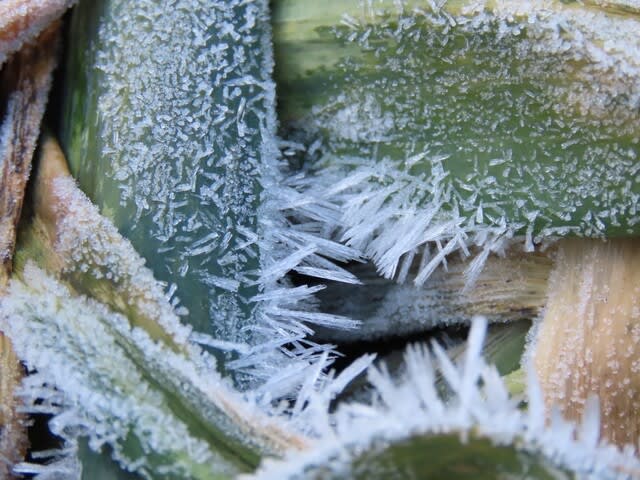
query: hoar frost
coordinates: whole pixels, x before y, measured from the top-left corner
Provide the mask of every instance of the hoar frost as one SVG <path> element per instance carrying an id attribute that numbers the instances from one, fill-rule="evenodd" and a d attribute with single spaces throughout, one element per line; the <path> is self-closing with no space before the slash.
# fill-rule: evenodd
<path id="1" fill-rule="evenodd" d="M 197 330 L 193 337 L 225 358 L 224 366 L 244 387 L 261 385 L 278 372 L 279 393 L 292 394 L 302 379 L 306 368 L 332 347 L 305 343 L 314 323 L 352 329 L 358 323 L 310 310 L 311 292 L 291 291 L 283 278 L 288 271 L 298 269 L 319 277 L 355 282 L 355 278 L 332 263 L 358 257 L 358 252 L 291 225 L 286 217 L 295 207 L 297 192 L 282 184 L 280 150 L 275 134 L 275 93 L 272 79 L 271 40 L 267 2 L 232 2 L 175 1 L 168 16 L 165 5 L 154 2 L 135 3 L 112 0 L 79 7 L 75 14 L 73 30 L 84 33 L 87 22 L 96 23 L 94 33 L 86 40 L 91 48 L 74 50 L 70 63 L 70 78 L 85 72 L 72 86 L 66 114 L 66 150 L 74 176 L 100 209 L 143 256 L 156 277 L 167 284 L 188 314 L 183 317 Z"/>
<path id="2" fill-rule="evenodd" d="M 392 378 L 384 367 L 371 367 L 368 372 L 375 398 L 372 404 L 342 404 L 334 414 L 327 415 L 321 405 L 312 405 L 308 408 L 317 414 L 309 420 L 322 435 L 312 449 L 287 456 L 284 460 L 266 461 L 252 478 L 266 479 L 361 478 L 385 478 L 399 474 L 420 476 L 428 472 L 436 479 L 445 473 L 461 478 L 474 478 L 491 472 L 493 455 L 498 456 L 505 462 L 498 465 L 495 474 L 541 478 L 616 479 L 633 478 L 638 474 L 640 466 L 632 451 L 621 452 L 612 446 L 598 445 L 599 423 L 598 403 L 592 399 L 579 426 L 566 422 L 559 416 L 553 416 L 549 425 L 545 426 L 542 396 L 534 377 L 528 379 L 527 410 L 518 409 L 518 399 L 510 397 L 500 376 L 494 368 L 486 365 L 480 353 L 486 328 L 486 320 L 478 316 L 473 322 L 464 359 L 455 365 L 436 343 L 431 351 L 424 346 L 410 346 L 405 353 L 406 373 L 400 378 Z M 442 448 L 441 457 L 458 454 L 456 467 L 442 464 L 425 454 Z M 446 400 L 436 386 L 436 373 L 443 374 L 450 396 Z M 480 458 L 471 453 L 465 456 L 466 447 L 474 451 Z M 505 452 L 517 459 L 512 462 L 506 459 Z M 406 460 L 401 466 L 397 463 L 400 458 Z"/>
<path id="3" fill-rule="evenodd" d="M 235 372 L 246 396 L 227 390 L 230 383 L 213 374 L 214 360 L 189 343 L 187 356 L 168 351 L 121 315 L 94 301 L 77 295 L 30 265 L 2 305 L 3 323 L 30 366 L 39 369 L 22 391 L 34 412 L 45 398 L 44 412 L 56 414 L 52 428 L 67 439 L 88 434 L 91 448 L 111 444 L 119 462 L 144 474 L 181 474 L 195 467 L 201 475 L 235 474 L 241 467 L 220 457 L 240 451 L 220 449 L 192 433 L 167 398 L 175 394 L 200 421 L 210 419 L 213 431 L 252 443 L 258 410 L 244 409 L 247 398 L 259 402 L 283 424 L 286 417 L 303 432 L 307 454 L 264 465 L 259 474 L 290 475 L 320 465 L 344 474 L 359 452 L 417 435 L 443 432 L 464 438 L 473 431 L 494 444 L 512 444 L 555 465 L 577 469 L 586 478 L 626 478 L 639 470 L 631 453 L 598 446 L 597 409 L 591 403 L 576 441 L 574 427 L 556 418 L 545 428 L 542 401 L 532 381 L 527 413 L 517 408 L 495 371 L 486 366 L 479 355 L 484 329 L 483 320 L 472 327 L 469 351 L 463 365 L 454 365 L 437 346 L 432 350 L 454 398 L 445 403 L 434 387 L 433 357 L 424 349 L 411 349 L 407 356 L 407 376 L 396 381 L 382 370 L 369 370 L 376 397 L 374 404 L 345 406 L 330 414 L 335 395 L 373 361 L 366 356 L 337 376 L 328 370 L 334 347 L 312 341 L 315 326 L 355 329 L 359 322 L 314 309 L 313 297 L 322 287 L 292 286 L 283 278 L 289 271 L 357 284 L 357 278 L 334 264 L 359 257 L 362 248 L 387 277 L 405 277 L 414 259 L 421 265 L 414 280 L 421 285 L 455 250 L 469 255 L 471 245 L 502 253 L 508 237 L 523 234 L 529 247 L 537 237 L 573 229 L 599 234 L 610 226 L 627 232 L 637 215 L 628 199 L 637 192 L 635 157 L 637 123 L 626 114 L 637 102 L 632 88 L 619 98 L 638 66 L 628 62 L 615 66 L 604 91 L 591 104 L 591 80 L 604 73 L 594 45 L 558 35 L 560 22 L 534 9 L 528 26 L 504 17 L 470 11 L 462 15 L 420 11 L 367 25 L 349 19 L 329 34 L 383 60 L 378 62 L 338 66 L 345 85 L 369 74 L 368 91 L 327 92 L 326 104 L 314 108 L 306 132 L 322 157 L 312 168 L 312 177 L 284 176 L 275 133 L 275 100 L 267 0 L 216 2 L 178 0 L 170 5 L 115 1 L 80 5 L 73 28 L 86 31 L 95 23 L 89 49 L 73 49 L 70 68 L 96 67 L 70 96 L 66 150 L 78 180 L 103 212 L 146 258 L 156 277 L 172 285 L 196 330 L 191 339 L 227 354 L 224 369 Z M 618 123 L 597 107 L 624 97 L 616 107 Z M 604 183 L 621 186 L 600 199 L 591 194 Z M 549 76 L 562 79 L 587 72 L 575 83 L 545 84 Z M 572 71 L 572 61 L 590 58 L 589 69 Z M 273 411 L 271 401 L 283 396 L 292 402 Z M 323 128 L 336 137 L 329 142 L 316 141 Z M 580 32 L 568 13 L 562 28 Z M 129 449 L 130 433 L 147 449 Z M 522 113 L 542 122 L 525 125 L 518 120 Z M 329 240 L 337 230 L 347 246 Z M 9 316 L 27 319 L 9 325 Z M 474 263 L 471 279 L 483 265 Z M 436 34 L 421 33 L 427 24 Z"/>
<path id="4" fill-rule="evenodd" d="M 445 4 L 440 9 L 416 2 L 402 2 L 398 9 L 385 10 L 372 1 L 362 15 L 320 27 L 301 40 L 282 27 L 282 39 L 275 52 L 286 64 L 276 72 L 283 93 L 279 108 L 287 129 L 300 141 L 323 145 L 305 158 L 306 166 L 313 174 L 308 186 L 316 197 L 336 204 L 337 217 L 326 229 L 336 228 L 336 238 L 365 252 L 386 278 L 401 276 L 403 259 L 426 254 L 414 282 L 420 286 L 454 251 L 466 256 L 471 250 L 500 253 L 510 237 L 521 237 L 527 251 L 548 237 L 560 235 L 609 236 L 633 234 L 640 219 L 637 208 L 640 191 L 640 165 L 638 161 L 640 45 L 636 33 L 640 24 L 634 17 L 620 19 L 600 9 L 540 1 L 523 3 L 506 1 Z M 309 57 L 298 68 L 295 61 L 303 56 Z"/>

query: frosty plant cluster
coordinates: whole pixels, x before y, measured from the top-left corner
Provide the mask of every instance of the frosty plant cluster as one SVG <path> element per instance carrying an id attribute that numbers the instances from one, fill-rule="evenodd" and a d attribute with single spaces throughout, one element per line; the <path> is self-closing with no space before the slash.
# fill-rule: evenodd
<path id="1" fill-rule="evenodd" d="M 633 2 L 396 1 L 190 0 L 134 2 L 102 0 L 78 3 L 67 17 L 63 72 L 53 91 L 62 100 L 42 137 L 17 237 L 12 276 L 0 301 L 0 327 L 29 371 L 15 391 L 22 412 L 47 415 L 60 446 L 11 463 L 11 472 L 43 479 L 112 478 L 388 478 L 399 473 L 427 478 L 639 478 L 640 390 L 638 341 L 630 341 L 640 328 L 639 177 L 640 6 Z M 7 121 L 0 134 L 0 152 L 7 157 L 13 134 Z M 57 2 L 47 14 L 57 16 L 73 2 Z M 468 329 L 467 343 L 453 327 Z M 394 343 L 404 356 L 384 349 Z"/>

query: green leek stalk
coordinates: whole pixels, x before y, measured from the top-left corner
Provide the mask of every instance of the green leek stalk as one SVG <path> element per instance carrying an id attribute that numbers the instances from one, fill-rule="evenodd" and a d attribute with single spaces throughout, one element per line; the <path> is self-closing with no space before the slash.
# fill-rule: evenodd
<path id="1" fill-rule="evenodd" d="M 481 356 L 484 321 L 478 318 L 472 323 L 464 356 L 452 362 L 438 345 L 432 345 L 431 354 L 424 346 L 411 346 L 406 350 L 404 372 L 391 376 L 383 365 L 369 370 L 375 407 L 345 404 L 338 407 L 334 418 L 336 435 L 322 439 L 310 450 L 287 455 L 283 461 L 266 461 L 252 478 L 259 479 L 284 478 L 292 479 L 325 478 L 387 478 L 399 475 L 420 478 L 553 478 L 566 479 L 635 478 L 640 470 L 638 462 L 629 454 L 598 446 L 598 404 L 590 399 L 585 406 L 583 422 L 576 428 L 556 416 L 545 424 L 543 400 L 534 382 L 527 381 L 527 409 L 520 409 L 513 398 L 507 399 L 506 387 L 496 370 L 486 365 Z M 452 394 L 443 396 L 443 390 Z"/>
<path id="2" fill-rule="evenodd" d="M 173 9 L 170 17 L 159 4 L 104 0 L 79 4 L 70 23 L 71 43 L 87 47 L 70 48 L 61 140 L 72 173 L 82 188 L 125 237 L 130 240 L 159 280 L 174 285 L 182 307 L 188 311 L 188 321 L 199 331 L 230 342 L 245 342 L 256 305 L 250 299 L 259 293 L 257 285 L 260 263 L 256 240 L 263 157 L 269 155 L 269 101 L 269 56 L 267 50 L 269 29 L 265 2 L 211 5 L 207 2 L 184 2 Z M 245 29 L 242 36 L 227 44 L 225 28 Z"/>
<path id="3" fill-rule="evenodd" d="M 411 209 L 434 218 L 431 223 L 449 227 L 439 238 L 443 243 L 458 234 L 470 237 L 466 242 L 490 246 L 484 237 L 502 228 L 511 235 L 527 235 L 527 248 L 551 235 L 626 236 L 639 234 L 636 204 L 640 189 L 637 167 L 640 136 L 640 117 L 637 112 L 638 71 L 638 13 L 570 2 L 447 2 L 439 9 L 429 2 L 374 2 L 367 4 L 284 0 L 274 3 L 273 21 L 279 115 L 283 132 L 308 147 L 302 161 L 322 180 L 329 168 L 342 172 L 325 183 L 347 211 L 343 218 L 343 239 L 369 252 L 385 277 L 394 276 L 397 258 L 422 244 L 420 237 L 391 259 L 383 231 L 404 225 L 392 209 Z M 353 171 L 368 172 L 341 188 L 332 183 Z M 387 192 L 386 203 L 376 197 L 368 199 L 374 187 Z M 356 217 L 368 207 L 383 219 Z M 338 195 L 356 191 L 346 199 Z"/>
<path id="4" fill-rule="evenodd" d="M 548 463 L 540 456 L 524 454 L 512 445 L 497 446 L 490 439 L 472 435 L 466 438 L 456 433 L 433 435 L 416 435 L 404 440 L 388 444 L 380 443 L 360 452 L 356 449 L 352 452 L 353 458 L 347 466 L 333 466 L 340 461 L 335 458 L 328 458 L 324 464 L 306 466 L 305 470 L 287 477 L 293 480 L 312 479 L 335 480 L 347 478 L 358 480 L 392 478 L 401 470 L 403 475 L 415 478 L 453 478 L 463 480 L 492 480 L 498 478 L 516 478 L 526 472 L 527 478 L 534 478 L 538 480 L 569 480 L 575 478 L 572 474 Z"/>

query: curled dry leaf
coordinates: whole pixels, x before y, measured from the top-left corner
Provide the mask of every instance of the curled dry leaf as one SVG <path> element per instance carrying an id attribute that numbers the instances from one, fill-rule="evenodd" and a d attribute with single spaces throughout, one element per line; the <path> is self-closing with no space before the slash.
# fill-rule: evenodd
<path id="1" fill-rule="evenodd" d="M 15 245 L 16 229 L 22 207 L 25 188 L 30 171 L 32 158 L 40 130 L 40 125 L 44 112 L 51 84 L 52 72 L 55 67 L 59 32 L 59 24 L 55 24 L 43 32 L 34 45 L 28 45 L 13 57 L 3 70 L 2 87 L 0 91 L 7 92 L 3 118 L 0 127 L 0 158 L 3 162 L 0 177 L 0 283 L 5 286 L 11 271 L 11 264 Z"/>
<path id="2" fill-rule="evenodd" d="M 70 0 L 3 0 L 0 4 L 0 66 L 7 60 L 9 55 L 17 51 L 27 42 L 35 38 L 64 13 L 76 1 Z"/>
<path id="3" fill-rule="evenodd" d="M 2 167 L 0 175 L 0 289 L 4 290 L 10 276 L 16 237 L 16 229 L 21 213 L 25 189 L 51 83 L 51 73 L 55 66 L 59 24 L 54 24 L 42 33 L 36 42 L 26 46 L 12 57 L 5 67 L 0 78 L 0 110 L 3 114 L 0 130 L 0 159 Z M 0 332 L 0 456 L 0 475 L 3 479 L 9 476 L 12 465 L 24 458 L 28 442 L 23 416 L 17 412 L 14 391 L 22 376 L 22 368 L 12 348 L 10 341 Z M 0 65 L 4 60 L 8 45 L 6 37 L 21 26 L 20 22 L 11 24 L 13 29 L 6 28 L 10 19 L 7 9 L 20 2 L 11 2 L 0 4 Z M 30 11 L 16 7 L 12 12 L 16 14 Z M 9 46 L 16 47 L 16 41 Z"/>
<path id="4" fill-rule="evenodd" d="M 546 302 L 548 277 L 553 264 L 549 249 L 545 252 L 525 253 L 515 244 L 501 256 L 487 253 L 460 259 L 456 258 L 448 262 L 447 269 L 436 270 L 424 285 L 417 286 L 412 283 L 420 268 L 420 255 L 410 266 L 404 282 L 381 278 L 371 264 L 356 264 L 349 268 L 363 284 L 356 285 L 331 284 L 318 295 L 328 312 L 363 321 L 360 328 L 352 330 L 319 329 L 318 337 L 335 341 L 364 341 L 381 338 L 409 335 L 430 330 L 439 326 L 466 324 L 474 315 L 482 315 L 494 322 L 506 322 L 519 319 L 534 318 L 541 312 Z M 469 286 L 469 278 L 474 267 L 479 262 L 484 263 Z"/>

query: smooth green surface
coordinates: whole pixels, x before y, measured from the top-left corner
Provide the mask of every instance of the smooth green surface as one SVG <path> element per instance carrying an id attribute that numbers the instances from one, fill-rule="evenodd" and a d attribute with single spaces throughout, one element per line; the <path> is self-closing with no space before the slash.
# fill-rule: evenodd
<path id="1" fill-rule="evenodd" d="M 86 441 L 79 441 L 78 456 L 82 464 L 82 480 L 141 480 L 141 476 L 122 470 L 117 463 L 111 457 L 110 453 L 106 452 L 95 452 L 91 450 Z"/>
<path id="2" fill-rule="evenodd" d="M 531 321 L 525 320 L 519 320 L 503 324 L 494 324 L 489 327 L 483 349 L 483 356 L 488 364 L 495 366 L 500 374 L 504 376 L 509 374 L 520 367 L 522 358 L 526 345 L 526 338 L 531 326 Z"/>

